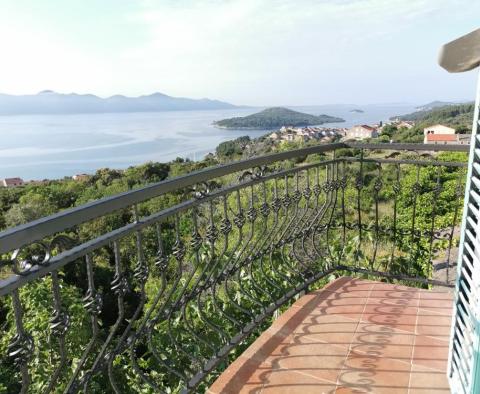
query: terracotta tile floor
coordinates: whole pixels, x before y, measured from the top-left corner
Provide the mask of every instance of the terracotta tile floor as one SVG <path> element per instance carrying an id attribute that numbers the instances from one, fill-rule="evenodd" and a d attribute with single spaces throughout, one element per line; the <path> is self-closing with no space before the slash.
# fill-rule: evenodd
<path id="1" fill-rule="evenodd" d="M 305 295 L 277 319 L 274 324 L 255 341 L 217 380 L 209 389 L 209 393 L 327 393 L 331 394 L 362 393 L 449 393 L 446 370 L 452 307 L 452 294 L 436 290 L 423 290 L 401 286 L 344 277 L 329 284 L 325 289 Z"/>

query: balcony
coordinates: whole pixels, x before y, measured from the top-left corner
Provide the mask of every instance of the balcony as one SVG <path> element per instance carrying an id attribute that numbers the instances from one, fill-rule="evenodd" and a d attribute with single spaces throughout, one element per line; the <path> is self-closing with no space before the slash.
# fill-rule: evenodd
<path id="1" fill-rule="evenodd" d="M 449 289 L 453 289 L 467 169 L 467 146 L 400 144 L 353 144 L 339 143 L 283 152 L 210 168 L 83 205 L 0 233 L 1 274 L 0 291 L 1 334 L 0 347 L 0 388 L 6 392 L 143 392 L 187 392 L 288 391 L 293 385 L 303 392 L 351 392 L 420 392 L 431 389 L 446 390 L 449 327 L 452 314 Z M 462 360 L 454 359 L 451 368 L 458 368 Z"/>
<path id="2" fill-rule="evenodd" d="M 436 290 L 426 290 L 392 284 L 342 277 L 322 289 L 303 296 L 283 314 L 234 362 L 229 366 L 209 389 L 208 393 L 417 393 L 450 393 L 447 377 L 447 362 L 452 310 L 452 295 L 448 292 Z"/>

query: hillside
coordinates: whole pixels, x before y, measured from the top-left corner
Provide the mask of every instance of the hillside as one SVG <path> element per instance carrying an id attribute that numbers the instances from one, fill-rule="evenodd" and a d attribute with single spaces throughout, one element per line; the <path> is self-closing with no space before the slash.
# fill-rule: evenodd
<path id="1" fill-rule="evenodd" d="M 303 126 L 320 125 L 326 123 L 339 122 L 343 122 L 343 119 L 323 114 L 318 116 L 295 111 L 281 107 L 272 107 L 264 110 L 258 113 L 243 117 L 235 117 L 214 122 L 215 125 L 222 128 L 241 129 L 272 129 L 284 126 Z"/>
<path id="2" fill-rule="evenodd" d="M 422 111 L 426 111 L 441 107 L 449 106 L 453 105 L 457 105 L 459 103 L 450 102 L 436 101 L 432 101 L 432 102 L 416 107 L 417 110 Z"/>
<path id="3" fill-rule="evenodd" d="M 433 124 L 440 123 L 457 129 L 457 132 L 470 132 L 473 118 L 474 103 L 467 103 L 465 104 L 449 105 L 429 110 L 424 110 L 415 112 L 398 117 L 402 120 L 407 120 L 414 121 L 416 125 L 425 127 Z"/>
<path id="4" fill-rule="evenodd" d="M 135 97 L 129 97 L 121 95 L 115 95 L 107 98 L 103 98 L 90 94 L 63 94 L 47 90 L 33 95 L 14 95 L 0 94 L 0 115 L 43 114 L 64 114 L 87 113 L 110 113 L 133 112 L 150 112 L 184 110 L 230 109 L 237 106 L 216 100 L 205 99 L 194 99 L 170 96 L 160 93 Z"/>
<path id="5" fill-rule="evenodd" d="M 423 131 L 424 128 L 435 124 L 442 124 L 454 128 L 458 134 L 466 134 L 471 133 L 471 129 L 473 117 L 473 104 L 464 104 L 450 105 L 429 110 L 418 111 L 401 116 L 397 116 L 390 118 L 393 120 L 397 119 L 415 122 L 415 126 L 409 129 L 402 127 L 398 128 L 394 125 L 387 125 L 383 128 L 381 138 L 385 142 L 392 140 L 395 142 L 415 142 L 422 143 L 424 138 Z"/>

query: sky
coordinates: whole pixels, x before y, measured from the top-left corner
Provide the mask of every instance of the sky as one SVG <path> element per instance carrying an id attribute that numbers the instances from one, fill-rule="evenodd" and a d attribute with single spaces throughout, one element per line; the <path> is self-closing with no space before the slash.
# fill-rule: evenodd
<path id="1" fill-rule="evenodd" d="M 92 93 L 104 97 L 116 94 L 132 96 L 160 92 L 174 96 L 198 98 L 206 97 L 246 105 L 297 105 L 399 103 L 424 103 L 434 100 L 460 101 L 471 100 L 475 97 L 476 72 L 449 74 L 438 66 L 437 59 L 440 46 L 479 27 L 480 1 L 476 0 L 142 0 L 0 0 L 0 93 L 29 94 L 47 89 L 65 93 Z"/>

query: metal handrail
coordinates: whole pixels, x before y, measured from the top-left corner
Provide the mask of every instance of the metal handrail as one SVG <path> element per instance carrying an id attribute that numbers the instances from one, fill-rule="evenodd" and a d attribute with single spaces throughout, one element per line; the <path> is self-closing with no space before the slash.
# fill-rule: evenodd
<path id="1" fill-rule="evenodd" d="M 146 227 L 191 208 L 233 192 L 266 181 L 318 166 L 318 164 L 313 164 L 280 171 L 273 174 L 263 176 L 258 179 L 254 179 L 242 182 L 213 191 L 201 199 L 190 199 L 164 210 L 152 214 L 147 217 L 141 218 L 133 222 L 74 247 L 55 256 L 50 260 L 48 265 L 34 267 L 29 271 L 28 275 L 13 275 L 4 280 L 0 280 L 0 297 L 10 293 L 22 286 L 51 272 L 59 269 L 81 257 L 101 247 L 109 244 L 133 232 L 142 230 Z M 340 159 L 323 161 L 321 165 L 328 165 L 334 163 L 338 163 Z"/>
<path id="2" fill-rule="evenodd" d="M 305 156 L 317 153 L 322 153 L 341 148 L 369 149 L 386 150 L 439 151 L 468 152 L 468 146 L 462 145 L 455 145 L 383 143 L 379 144 L 365 143 L 336 143 L 332 144 L 320 145 L 260 156 L 196 171 L 188 174 L 149 185 L 144 187 L 94 201 L 21 225 L 0 232 L 0 254 L 2 254 L 85 222 L 121 209 L 127 208 L 144 201 L 180 189 L 246 169 L 270 164 L 274 162 Z"/>
<path id="3" fill-rule="evenodd" d="M 7 253 L 1 262 L 4 275 L 10 269 L 10 275 L 0 281 L 0 297 L 11 297 L 9 333 L 1 333 L 10 339 L 7 356 L 1 354 L 11 371 L 10 390 L 27 392 L 35 378 L 35 384 L 48 385 L 46 393 L 58 385 L 67 392 L 88 391 L 92 379 L 109 369 L 102 383 L 122 393 L 115 376 L 120 370 L 112 364 L 115 357 L 128 358 L 128 370 L 157 393 L 164 388 L 181 387 L 183 392 L 196 392 L 199 385 L 208 380 L 217 366 L 276 310 L 321 279 L 333 274 L 348 272 L 426 285 L 451 286 L 449 279 L 450 257 L 446 257 L 446 281 L 431 276 L 435 247 L 451 250 L 462 198 L 465 162 L 439 161 L 430 151 L 465 152 L 469 147 L 450 145 L 339 143 L 318 146 L 254 158 L 193 173 L 85 205 L 39 220 L 43 225 L 36 234 L 38 221 L 0 233 L 0 242 Z M 30 286 L 46 286 L 45 292 L 52 292 L 50 327 L 45 331 L 49 339 L 39 339 L 41 331 L 32 336 L 24 323 L 34 314 L 26 301 Z M 71 349 L 67 355 L 64 347 L 70 322 L 69 312 L 90 320 L 92 335 L 83 349 Z M 30 361 L 34 347 L 50 346 L 50 352 L 58 355 L 47 382 L 40 382 Z M 441 227 L 435 224 L 435 208 L 443 183 L 456 184 L 449 207 L 452 217 L 445 215 Z M 100 223 L 100 232 L 88 231 L 77 225 L 124 208 L 132 208 L 132 215 L 117 215 L 114 227 Z M 433 217 L 419 224 L 415 210 L 423 193 L 432 201 Z M 72 310 L 63 300 L 63 286 L 81 291 L 83 307 Z M 283 166 L 282 161 L 327 152 L 333 152 L 322 159 Z M 138 366 L 139 359 L 156 361 L 153 376 Z M 102 325 L 103 313 L 116 314 L 114 326 Z M 391 211 L 383 218 L 379 208 L 382 199 L 388 199 Z M 167 199 L 143 205 L 137 203 L 174 191 Z M 117 310 L 105 310 L 101 302 L 106 298 L 118 305 Z M 355 157 L 343 157 L 340 148 L 353 148 Z M 190 345 L 203 349 L 199 358 L 191 353 Z M 382 151 L 407 151 L 406 158 Z M 403 202 L 411 207 L 398 208 L 403 189 Z M 67 228 L 74 239 L 59 233 Z M 165 346 L 157 347 L 153 338 L 163 341 Z M 420 174 L 427 176 L 427 182 L 422 187 Z M 204 182 L 205 189 L 191 188 Z M 157 371 L 166 380 L 158 380 Z M 130 289 L 132 298 L 125 298 Z"/>
<path id="4" fill-rule="evenodd" d="M 166 180 L 112 196 L 93 201 L 74 208 L 67 209 L 58 213 L 0 232 L 0 254 L 13 250 L 31 242 L 62 231 L 95 218 L 100 217 L 115 211 L 129 207 L 155 197 L 213 179 L 250 168 L 269 164 L 273 162 L 318 153 L 327 152 L 337 148 L 346 147 L 346 144 L 337 143 L 326 145 L 320 145 L 261 156 L 195 171 L 185 175 Z"/>
<path id="5" fill-rule="evenodd" d="M 464 163 L 422 159 L 420 152 L 438 151 L 467 152 L 470 147 L 461 145 L 389 144 L 367 144 L 346 142 L 312 147 L 258 157 L 203 170 L 79 206 L 0 233 L 0 254 L 8 254 L 9 260 L 0 262 L 15 273 L 0 283 L 0 296 L 8 295 L 12 302 L 4 304 L 12 321 L 0 328 L 10 341 L 0 358 L 3 372 L 11 381 L 1 380 L 11 392 L 29 393 L 34 382 L 45 393 L 61 389 L 66 393 L 87 392 L 97 376 L 99 387 L 121 393 L 123 384 L 143 392 L 146 385 L 151 391 L 180 390 L 184 393 L 195 392 L 228 354 L 279 308 L 320 280 L 338 272 L 349 272 L 392 280 L 449 286 L 450 255 L 463 199 Z M 178 199 L 173 205 L 139 216 L 137 206 L 141 202 L 237 172 L 317 153 L 334 152 L 341 148 L 360 149 L 360 157 L 332 157 L 327 160 L 266 174 L 262 172 L 193 198 Z M 100 235 L 71 245 L 58 233 L 119 210 L 133 207 L 133 222 L 122 220 L 119 228 L 106 227 Z M 462 71 L 479 65 L 477 53 L 466 48 L 480 36 L 479 30 L 444 48 L 440 63 L 450 71 Z M 38 330 L 32 335 L 25 321 L 45 311 L 26 305 L 31 284 L 42 286 L 43 295 L 50 293 L 50 324 L 47 330 Z M 440 180 L 443 167 L 447 168 L 445 180 L 457 183 L 449 198 L 450 208 L 443 223 L 449 223 L 448 230 L 435 224 L 436 210 L 443 184 Z M 67 335 L 71 324 L 69 312 L 90 323 L 88 342 L 73 348 Z M 431 279 L 436 241 L 447 241 L 446 282 Z M 425 193 L 431 202 L 431 217 L 418 226 L 418 197 L 422 192 L 421 171 L 429 188 Z M 364 150 L 415 151 L 415 159 L 364 158 Z M 102 297 L 109 297 L 110 306 L 117 304 L 115 321 L 102 325 L 103 314 Z M 469 205 L 470 187 L 467 182 L 464 215 L 478 213 L 479 189 Z M 74 296 L 83 290 L 84 295 L 72 312 L 64 298 L 68 286 L 75 288 Z M 378 208 L 381 198 L 390 198 L 393 214 L 383 222 Z M 36 347 L 48 347 L 48 361 L 44 364 L 30 362 Z M 404 203 L 401 213 L 397 207 L 403 187 Z M 31 243 L 44 250 L 44 255 L 32 256 L 36 252 Z M 390 182 L 388 193 L 380 195 L 385 181 Z M 479 141 L 473 136 L 471 157 Z M 401 184 L 404 172 L 410 175 L 407 184 Z M 190 228 L 179 223 L 182 217 L 189 220 Z M 17 263 L 27 263 L 27 269 L 18 271 Z M 462 231 L 461 254 L 466 232 L 471 238 L 473 233 Z M 391 171 L 382 179 L 382 167 Z M 130 288 L 134 300 L 125 299 Z M 478 123 L 478 99 L 474 121 Z M 365 193 L 370 200 L 362 206 Z M 469 177 L 472 173 L 472 160 L 470 156 Z M 98 270 L 100 262 L 104 271 L 99 275 Z M 379 251 L 379 240 L 386 246 Z M 76 270 L 82 263 L 84 271 Z M 150 243 L 143 242 L 147 234 Z M 49 281 L 37 280 L 47 276 Z"/>

